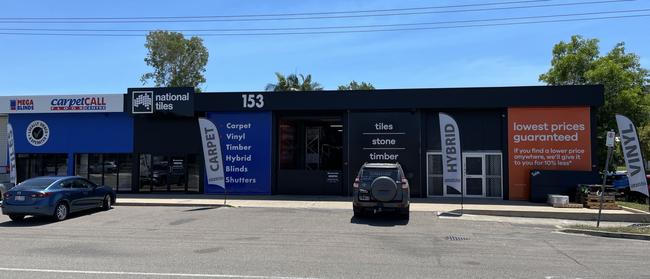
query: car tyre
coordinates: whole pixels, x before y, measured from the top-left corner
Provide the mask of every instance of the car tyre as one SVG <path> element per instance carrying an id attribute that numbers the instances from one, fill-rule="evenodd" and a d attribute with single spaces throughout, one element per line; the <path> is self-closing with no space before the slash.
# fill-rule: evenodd
<path id="1" fill-rule="evenodd" d="M 17 222 L 23 221 L 25 217 L 25 215 L 15 214 L 10 214 L 9 217 L 12 221 Z"/>
<path id="2" fill-rule="evenodd" d="M 69 208 L 66 203 L 60 202 L 60 204 L 59 202 L 55 208 L 54 215 L 55 216 L 53 216 L 56 221 L 61 221 L 65 220 L 68 216 L 69 212 Z"/>
<path id="3" fill-rule="evenodd" d="M 353 206 L 353 213 L 354 211 L 353 217 L 358 218 L 360 218 L 365 217 L 363 209 L 364 208 Z"/>
<path id="4" fill-rule="evenodd" d="M 107 210 L 111 209 L 112 205 L 112 200 L 110 196 L 111 195 L 106 195 L 104 198 L 102 206 L 102 210 L 108 211 Z"/>
<path id="5" fill-rule="evenodd" d="M 400 217 L 404 220 L 409 220 L 410 218 L 410 211 L 408 206 L 407 208 L 403 209 L 400 213 Z"/>

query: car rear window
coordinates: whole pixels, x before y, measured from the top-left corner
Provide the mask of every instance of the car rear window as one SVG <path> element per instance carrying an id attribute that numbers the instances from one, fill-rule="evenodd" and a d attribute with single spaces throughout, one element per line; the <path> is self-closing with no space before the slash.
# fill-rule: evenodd
<path id="1" fill-rule="evenodd" d="M 369 182 L 380 176 L 386 176 L 391 178 L 394 180 L 398 180 L 398 171 L 397 169 L 385 168 L 363 168 L 361 174 L 361 180 L 364 181 Z"/>
<path id="2" fill-rule="evenodd" d="M 44 189 L 48 187 L 50 185 L 58 179 L 48 178 L 33 178 L 35 179 L 30 179 L 22 182 L 17 185 L 16 188 L 35 189 Z"/>

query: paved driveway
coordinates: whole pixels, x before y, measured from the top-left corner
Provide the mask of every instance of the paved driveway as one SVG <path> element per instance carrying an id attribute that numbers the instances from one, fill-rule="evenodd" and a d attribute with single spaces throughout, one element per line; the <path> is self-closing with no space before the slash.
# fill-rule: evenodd
<path id="1" fill-rule="evenodd" d="M 409 223 L 386 215 L 379 218 L 353 219 L 350 210 L 328 209 L 147 207 L 118 206 L 107 212 L 94 212 L 56 223 L 40 219 L 30 219 L 20 224 L 13 223 L 5 216 L 0 217 L 0 234 L 2 246 L 0 250 L 0 278 L 301 278 L 650 278 L 650 270 L 647 266 L 650 243 L 634 240 L 604 239 L 586 236 L 556 233 L 553 226 L 458 220 L 451 218 L 441 219 L 428 212 L 413 212 Z"/>

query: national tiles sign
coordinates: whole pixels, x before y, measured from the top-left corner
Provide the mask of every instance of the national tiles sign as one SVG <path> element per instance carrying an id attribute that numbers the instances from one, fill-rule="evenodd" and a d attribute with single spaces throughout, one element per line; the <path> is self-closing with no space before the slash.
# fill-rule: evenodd
<path id="1" fill-rule="evenodd" d="M 194 100 L 195 90 L 191 87 L 161 87 L 159 88 L 129 88 L 128 93 L 131 105 L 130 106 L 131 113 L 135 115 L 170 115 L 191 117 L 194 116 Z"/>
<path id="2" fill-rule="evenodd" d="M 124 109 L 124 95 L 120 94 L 94 94 L 92 95 L 67 95 L 45 96 L 6 96 L 0 97 L 0 113 L 16 114 L 21 113 L 91 113 L 122 112 Z"/>

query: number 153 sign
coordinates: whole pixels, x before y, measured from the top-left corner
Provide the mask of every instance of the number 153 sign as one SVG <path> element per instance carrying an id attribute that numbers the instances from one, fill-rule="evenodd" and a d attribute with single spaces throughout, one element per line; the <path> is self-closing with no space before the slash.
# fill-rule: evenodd
<path id="1" fill-rule="evenodd" d="M 264 95 L 260 94 L 242 94 L 242 107 L 245 108 L 263 108 L 264 106 Z"/>

